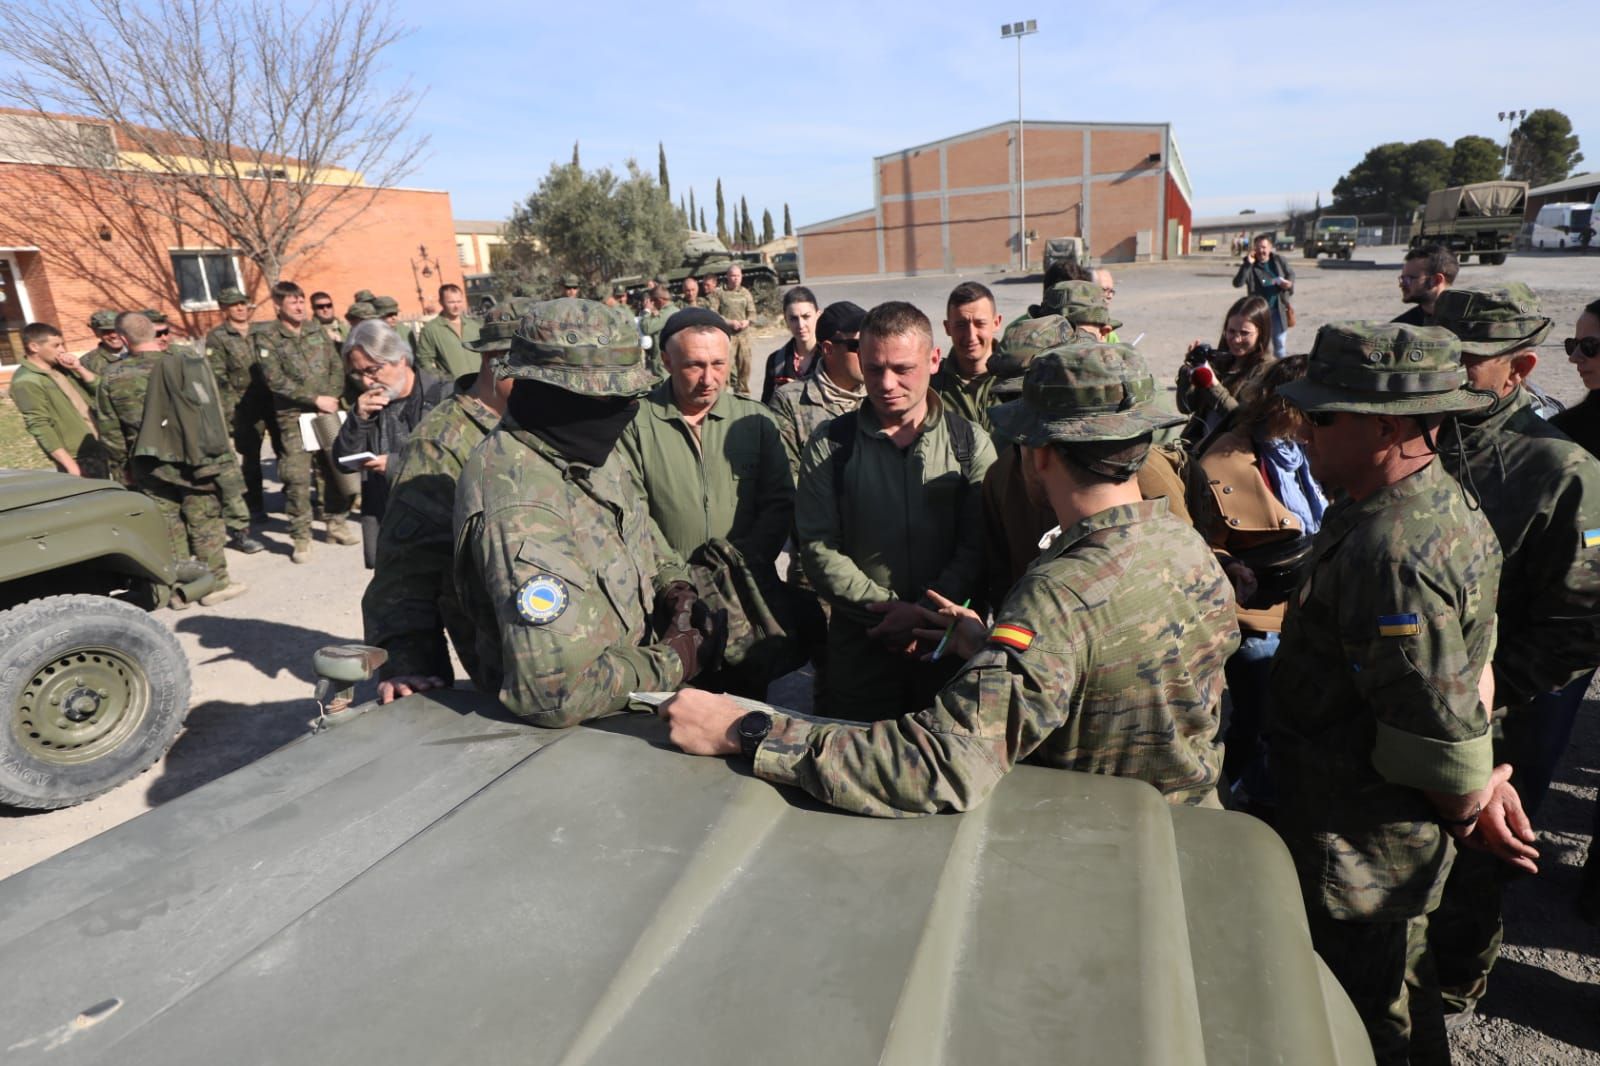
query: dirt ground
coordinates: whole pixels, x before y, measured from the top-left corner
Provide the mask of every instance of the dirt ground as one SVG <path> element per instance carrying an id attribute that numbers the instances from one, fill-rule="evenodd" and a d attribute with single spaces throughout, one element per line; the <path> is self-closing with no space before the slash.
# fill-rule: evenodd
<path id="1" fill-rule="evenodd" d="M 194 672 L 192 706 L 185 731 L 167 757 L 148 774 L 97 800 L 65 811 L 26 814 L 0 811 L 0 878 L 27 867 L 140 813 L 238 768 L 304 733 L 313 717 L 311 654 L 319 645 L 360 639 L 359 599 L 367 580 L 359 548 L 318 543 L 308 566 L 290 564 L 288 533 L 279 515 L 263 531 L 270 551 L 254 556 L 228 555 L 235 579 L 249 584 L 251 592 L 217 608 L 157 614 L 180 637 Z M 1458 1061 L 1500 1064 L 1600 1062 L 1600 931 L 1577 921 L 1570 906 L 1586 851 L 1600 772 L 1600 725 L 1595 712 L 1599 686 L 1591 695 L 1539 821 L 1544 855 L 1541 874 L 1512 886 L 1507 903 L 1507 947 L 1477 1021 L 1454 1036 Z M 1161 381 L 1170 382 L 1190 340 L 1218 338 L 1223 312 L 1240 291 L 1230 288 L 1234 259 L 1197 257 L 1177 263 L 1117 268 L 1114 307 L 1124 342 L 1136 339 Z M 1319 266 L 1294 256 L 1298 326 L 1289 336 L 1290 352 L 1309 350 L 1316 326 L 1338 318 L 1391 318 L 1401 311 L 1396 283 L 1402 250 L 1384 247 L 1357 253 L 1370 262 Z M 1458 282 L 1463 286 L 1521 279 L 1538 289 L 1555 324 L 1535 380 L 1563 401 L 1574 402 L 1584 393 L 1560 346 L 1584 304 L 1600 295 L 1600 258 L 1524 254 L 1499 267 L 1467 266 Z M 813 285 L 820 303 L 849 298 L 866 307 L 892 298 L 916 302 L 938 325 L 945 296 L 960 278 L 944 276 Z M 994 292 L 1007 322 L 1040 298 L 1038 277 L 979 276 Z M 802 707 L 809 686 L 788 679 L 773 690 L 774 701 Z M 759 358 L 786 339 L 776 328 L 765 330 L 754 345 Z"/>

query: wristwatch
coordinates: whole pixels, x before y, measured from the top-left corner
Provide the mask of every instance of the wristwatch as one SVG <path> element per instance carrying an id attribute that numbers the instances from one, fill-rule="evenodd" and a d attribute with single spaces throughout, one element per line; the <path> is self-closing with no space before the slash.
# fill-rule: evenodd
<path id="1" fill-rule="evenodd" d="M 769 734 L 772 723 L 771 715 L 763 711 L 751 711 L 738 720 L 736 730 L 742 756 L 753 759 L 759 746 Z"/>
<path id="2" fill-rule="evenodd" d="M 1436 820 L 1442 825 L 1449 827 L 1467 828 L 1473 825 L 1482 814 L 1481 804 L 1467 816 L 1460 819 L 1449 819 L 1440 817 Z"/>

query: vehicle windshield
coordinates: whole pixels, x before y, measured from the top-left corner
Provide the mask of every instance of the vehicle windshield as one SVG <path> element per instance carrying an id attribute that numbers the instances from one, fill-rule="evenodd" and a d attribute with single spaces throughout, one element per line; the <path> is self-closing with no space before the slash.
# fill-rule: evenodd
<path id="1" fill-rule="evenodd" d="M 1358 228 L 1358 223 L 1356 217 L 1350 216 L 1348 217 L 1330 217 L 1319 220 L 1317 226 L 1318 231 L 1354 230 Z"/>

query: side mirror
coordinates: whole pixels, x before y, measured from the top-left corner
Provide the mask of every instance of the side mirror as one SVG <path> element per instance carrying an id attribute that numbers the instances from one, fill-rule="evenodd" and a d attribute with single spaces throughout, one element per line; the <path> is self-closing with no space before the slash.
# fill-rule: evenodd
<path id="1" fill-rule="evenodd" d="M 327 716 L 347 709 L 352 702 L 355 683 L 371 679 L 388 658 L 387 651 L 378 647 L 356 644 L 325 646 L 313 654 L 313 668 L 318 678 L 314 694 L 321 716 L 317 728 L 321 728 L 327 721 Z"/>

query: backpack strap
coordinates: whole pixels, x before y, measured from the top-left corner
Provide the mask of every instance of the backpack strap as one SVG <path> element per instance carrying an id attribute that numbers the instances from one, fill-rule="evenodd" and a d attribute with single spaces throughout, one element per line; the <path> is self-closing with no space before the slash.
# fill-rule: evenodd
<path id="1" fill-rule="evenodd" d="M 971 473 L 975 449 L 975 428 L 972 422 L 958 413 L 947 408 L 945 414 L 951 439 L 951 445 L 958 461 L 959 467 L 964 481 L 969 481 Z"/>
<path id="2" fill-rule="evenodd" d="M 847 465 L 853 454 L 857 434 L 858 412 L 853 410 L 837 416 L 828 423 L 825 430 L 828 440 L 836 447 L 831 456 L 833 489 L 836 501 L 842 506 L 845 495 L 845 473 Z"/>

